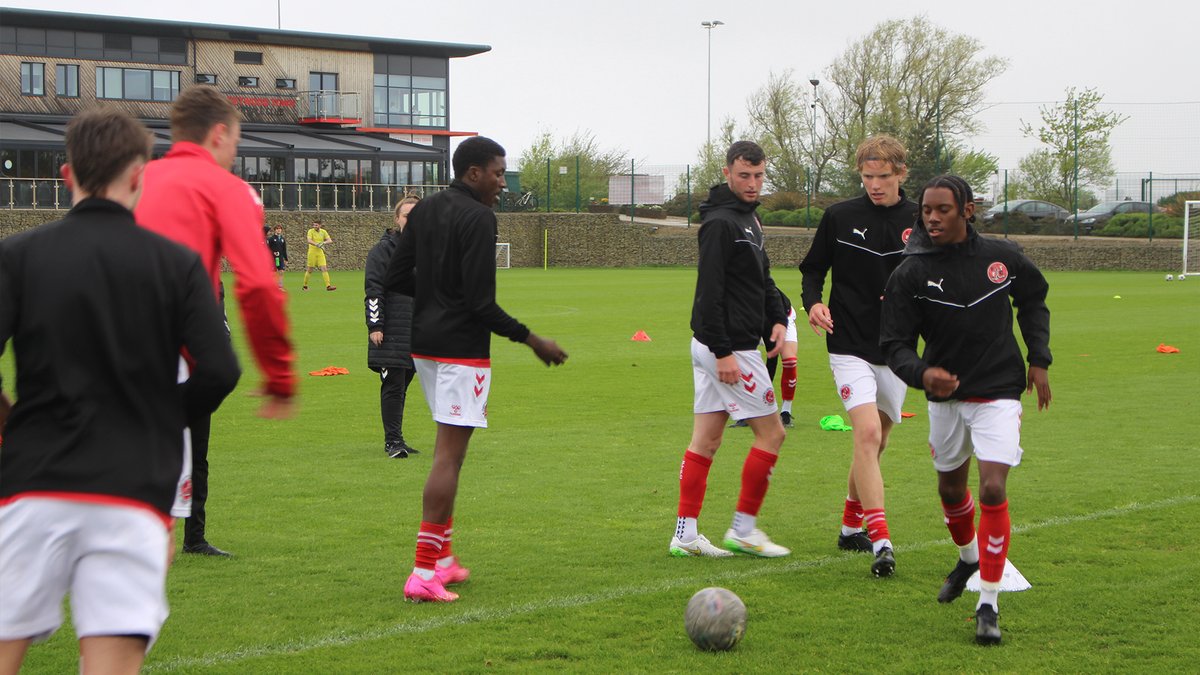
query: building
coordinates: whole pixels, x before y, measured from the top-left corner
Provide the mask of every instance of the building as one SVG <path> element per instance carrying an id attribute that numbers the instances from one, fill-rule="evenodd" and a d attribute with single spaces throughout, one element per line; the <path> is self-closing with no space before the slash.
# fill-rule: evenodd
<path id="1" fill-rule="evenodd" d="M 490 46 L 375 38 L 0 8 L 0 206 L 52 207 L 70 202 L 61 185 L 54 181 L 63 162 L 65 125 L 74 113 L 98 104 L 118 104 L 143 121 L 156 135 L 155 153 L 162 154 L 170 146 L 169 107 L 181 90 L 196 83 L 211 84 L 227 95 L 243 114 L 242 139 L 234 171 L 261 191 L 266 208 L 387 209 L 401 192 L 449 182 L 449 137 L 475 134 L 450 130 L 449 60 L 487 52 Z"/>

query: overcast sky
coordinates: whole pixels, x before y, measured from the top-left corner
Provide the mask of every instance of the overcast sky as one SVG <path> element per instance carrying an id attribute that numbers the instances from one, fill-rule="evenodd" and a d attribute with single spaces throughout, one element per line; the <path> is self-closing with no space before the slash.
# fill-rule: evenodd
<path id="1" fill-rule="evenodd" d="M 543 128 L 561 137 L 579 130 L 594 132 L 603 147 L 628 151 L 633 158 L 655 164 L 692 163 L 706 136 L 708 32 L 699 24 L 706 19 L 725 22 L 712 32 L 712 132 L 727 114 L 744 121 L 747 96 L 766 82 L 770 72 L 792 68 L 802 80 L 817 76 L 853 42 L 884 20 L 910 18 L 922 13 L 947 30 L 978 38 L 988 54 L 1008 59 L 1008 69 L 989 84 L 986 99 L 997 105 L 986 113 L 987 135 L 966 142 L 999 156 L 1002 167 L 1010 168 L 1035 145 L 1018 134 L 1019 120 L 1038 122 L 1038 105 L 1062 99 L 1067 86 L 1098 88 L 1112 108 L 1131 117 L 1114 136 L 1114 156 L 1119 172 L 1200 172 L 1200 91 L 1196 86 L 1196 37 L 1200 4 L 1175 0 L 1056 2 L 1049 0 L 806 3 L 788 0 L 734 3 L 705 0 L 649 0 L 481 2 L 476 0 L 319 2 L 311 0 L 211 0 L 188 2 L 141 0 L 3 0 L 10 7 L 274 28 L 280 8 L 283 29 L 491 45 L 490 53 L 451 61 L 450 127 L 493 137 L 515 158 Z"/>

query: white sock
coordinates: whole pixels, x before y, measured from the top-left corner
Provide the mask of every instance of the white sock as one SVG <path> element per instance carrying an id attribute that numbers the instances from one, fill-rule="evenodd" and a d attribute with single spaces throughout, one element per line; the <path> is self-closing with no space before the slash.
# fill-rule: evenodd
<path id="1" fill-rule="evenodd" d="M 784 400 L 781 405 L 782 412 L 786 412 L 791 413 L 792 409 L 792 405 L 793 401 L 789 400 Z"/>
<path id="2" fill-rule="evenodd" d="M 976 535 L 969 544 L 959 547 L 960 553 L 960 559 L 964 562 L 970 564 L 975 564 L 979 562 L 979 554 Z"/>
<path id="3" fill-rule="evenodd" d="M 413 573 L 425 581 L 429 581 L 433 579 L 435 575 L 435 571 L 427 569 L 419 568 L 414 567 Z"/>
<path id="4" fill-rule="evenodd" d="M 437 567 L 445 568 L 449 567 L 453 565 L 455 561 L 455 556 L 451 555 L 438 559 L 437 563 Z"/>
<path id="5" fill-rule="evenodd" d="M 878 541 L 872 542 L 873 553 L 877 555 L 881 549 L 885 547 L 889 548 L 893 548 L 892 544 L 890 540 L 886 538 Z"/>
<path id="6" fill-rule="evenodd" d="M 998 594 L 1000 586 L 1000 582 L 986 582 L 981 579 L 980 583 L 981 587 L 980 597 L 976 607 L 977 611 L 983 604 L 990 604 L 998 613 Z"/>
<path id="7" fill-rule="evenodd" d="M 697 519 L 688 517 L 678 517 L 675 537 L 682 542 L 693 542 L 698 538 Z"/>
<path id="8" fill-rule="evenodd" d="M 856 533 L 861 532 L 861 528 L 855 528 L 843 525 L 841 527 L 841 534 L 844 536 L 850 536 Z"/>
<path id="9" fill-rule="evenodd" d="M 756 523 L 756 517 L 739 511 L 735 511 L 731 527 L 737 535 L 743 537 L 748 535 L 754 530 Z"/>

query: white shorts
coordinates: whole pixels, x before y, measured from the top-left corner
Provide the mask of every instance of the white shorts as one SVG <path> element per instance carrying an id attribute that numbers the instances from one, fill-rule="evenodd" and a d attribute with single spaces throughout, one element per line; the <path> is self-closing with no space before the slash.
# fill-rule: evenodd
<path id="1" fill-rule="evenodd" d="M 737 385 L 724 384 L 719 380 L 715 356 L 708 347 L 693 338 L 691 342 L 691 350 L 694 380 L 694 412 L 698 414 L 723 411 L 736 420 L 761 417 L 773 414 L 777 411 L 772 383 L 769 377 L 764 360 L 757 350 L 733 351 L 741 376 Z"/>
<path id="2" fill-rule="evenodd" d="M 973 454 L 980 460 L 1016 466 L 1020 463 L 1023 451 L 1019 444 L 1022 407 L 1019 400 L 1002 399 L 982 403 L 955 401 L 927 403 L 930 423 L 929 444 L 935 469 L 940 472 L 947 472 L 961 467 Z"/>
<path id="3" fill-rule="evenodd" d="M 487 428 L 487 406 L 491 380 L 490 359 L 474 359 L 451 362 L 435 360 L 427 357 L 414 356 L 413 360 L 427 403 L 436 422 L 457 426 Z"/>
<path id="4" fill-rule="evenodd" d="M 797 343 L 796 311 L 795 311 L 794 307 L 789 306 L 786 328 L 785 342 Z"/>
<path id="5" fill-rule="evenodd" d="M 76 637 L 127 635 L 147 635 L 150 648 L 169 614 L 165 591 L 170 535 L 164 517 L 148 507 L 28 496 L 0 506 L 0 620 L 0 640 L 46 639 L 61 626 L 63 598 L 69 594 Z"/>
<path id="6" fill-rule="evenodd" d="M 886 366 L 872 364 L 858 357 L 838 354 L 829 354 L 829 361 L 838 394 L 842 401 L 847 412 L 863 404 L 873 404 L 896 424 L 901 423 L 901 411 L 907 391 L 906 384 Z"/>
<path id="7" fill-rule="evenodd" d="M 177 483 L 177 488 L 175 498 L 170 514 L 177 518 L 186 518 L 191 516 L 192 500 L 192 449 L 190 428 L 185 427 L 183 433 L 183 461 L 180 478 Z M 177 382 L 184 383 L 190 378 L 190 371 L 186 360 L 181 356 L 179 361 Z"/>

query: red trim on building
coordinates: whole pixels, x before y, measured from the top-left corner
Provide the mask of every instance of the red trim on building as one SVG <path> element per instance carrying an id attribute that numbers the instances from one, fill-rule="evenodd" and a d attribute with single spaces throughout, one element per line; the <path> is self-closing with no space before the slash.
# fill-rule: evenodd
<path id="1" fill-rule="evenodd" d="M 299 120 L 299 124 L 332 123 L 346 125 L 356 125 L 362 123 L 362 118 L 326 117 L 306 117 Z"/>

